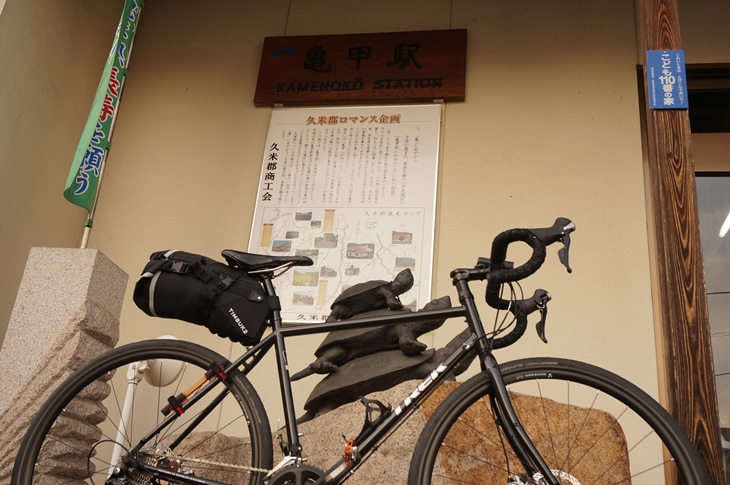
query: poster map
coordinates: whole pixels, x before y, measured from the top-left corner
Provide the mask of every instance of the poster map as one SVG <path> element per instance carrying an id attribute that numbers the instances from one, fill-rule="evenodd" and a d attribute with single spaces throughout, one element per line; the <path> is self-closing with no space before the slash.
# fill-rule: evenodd
<path id="1" fill-rule="evenodd" d="M 406 307 L 417 310 L 430 300 L 437 169 L 441 107 L 437 105 L 412 105 L 345 108 L 279 108 L 272 111 L 264 154 L 249 248 L 250 252 L 275 255 L 304 255 L 314 259 L 314 266 L 294 268 L 275 281 L 285 322 L 303 323 L 324 321 L 335 298 L 348 287 L 369 280 L 392 280 L 399 271 L 409 268 L 414 274 L 414 287 L 399 298 Z"/>

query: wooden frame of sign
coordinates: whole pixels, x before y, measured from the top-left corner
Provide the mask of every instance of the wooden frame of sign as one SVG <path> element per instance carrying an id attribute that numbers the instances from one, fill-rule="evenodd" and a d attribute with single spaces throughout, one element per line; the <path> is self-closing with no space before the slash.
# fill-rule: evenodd
<path id="1" fill-rule="evenodd" d="M 297 106 L 408 103 L 442 101 L 463 101 L 465 97 L 466 29 L 365 34 L 286 37 L 265 37 L 254 103 L 258 106 Z"/>

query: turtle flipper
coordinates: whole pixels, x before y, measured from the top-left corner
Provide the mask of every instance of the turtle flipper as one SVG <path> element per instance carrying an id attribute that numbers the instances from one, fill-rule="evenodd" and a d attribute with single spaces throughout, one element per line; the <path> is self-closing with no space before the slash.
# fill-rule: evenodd
<path id="1" fill-rule="evenodd" d="M 339 369 L 339 366 L 328 360 L 319 359 L 314 362 L 307 367 L 314 373 L 319 374 L 329 374 L 335 372 Z"/>
<path id="2" fill-rule="evenodd" d="M 335 372 L 339 369 L 339 366 L 327 360 L 317 359 L 317 360 L 304 369 L 296 373 L 290 377 L 290 381 L 295 381 L 314 374 L 329 374 Z"/>
<path id="3" fill-rule="evenodd" d="M 309 376 L 313 374 L 314 372 L 308 367 L 307 367 L 302 370 L 294 374 L 290 377 L 290 381 L 296 381 Z"/>
<path id="4" fill-rule="evenodd" d="M 390 310 L 394 310 L 392 311 L 403 309 L 403 305 L 397 296 L 387 295 L 386 296 L 386 307 Z"/>
<path id="5" fill-rule="evenodd" d="M 403 335 L 399 340 L 399 347 L 404 354 L 408 356 L 418 355 L 422 352 L 427 349 L 427 345 L 419 341 L 413 336 L 408 337 Z"/>

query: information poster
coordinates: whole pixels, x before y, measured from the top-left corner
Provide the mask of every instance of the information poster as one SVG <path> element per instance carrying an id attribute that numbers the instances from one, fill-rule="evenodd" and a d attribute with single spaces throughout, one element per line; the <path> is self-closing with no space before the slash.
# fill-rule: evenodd
<path id="1" fill-rule="evenodd" d="M 390 281 L 401 271 L 409 267 L 414 276 L 413 288 L 399 297 L 403 305 L 416 311 L 430 300 L 430 292 L 441 110 L 440 105 L 324 108 L 277 108 L 272 111 L 263 160 L 249 251 L 273 255 L 304 255 L 313 259 L 315 266 L 294 268 L 274 281 L 281 300 L 283 320 L 292 323 L 322 322 L 328 317 L 332 302 L 342 291 L 355 284 L 372 280 Z"/>

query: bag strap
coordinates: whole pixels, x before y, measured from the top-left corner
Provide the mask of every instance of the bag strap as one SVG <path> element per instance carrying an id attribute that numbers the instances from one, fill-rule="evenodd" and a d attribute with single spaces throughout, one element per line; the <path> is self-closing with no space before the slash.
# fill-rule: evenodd
<path id="1" fill-rule="evenodd" d="M 161 273 L 162 272 L 158 271 L 154 273 L 151 279 L 149 287 L 149 295 L 148 299 L 149 305 L 149 309 L 152 316 L 158 317 L 155 311 L 154 300 L 155 290 L 157 282 Z"/>
<path id="2" fill-rule="evenodd" d="M 180 274 L 189 274 L 207 283 L 211 280 L 211 276 L 207 274 L 199 264 L 178 260 L 174 260 L 168 259 L 179 250 L 170 250 L 160 255 L 164 259 L 160 259 L 161 264 L 159 267 L 158 271 L 168 272 Z"/>
<path id="3" fill-rule="evenodd" d="M 162 255 L 165 259 L 161 260 L 162 264 L 157 271 L 169 272 L 180 274 L 189 274 L 199 279 L 205 283 L 210 283 L 216 273 L 219 274 L 220 280 L 215 286 L 215 291 L 216 295 L 220 294 L 231 286 L 242 274 L 234 277 L 222 271 L 206 271 L 201 265 L 178 260 L 170 260 L 169 257 L 179 250 L 171 250 L 166 252 Z M 222 266 L 221 262 L 217 264 Z"/>

